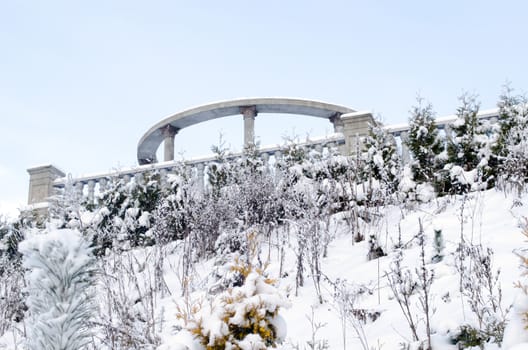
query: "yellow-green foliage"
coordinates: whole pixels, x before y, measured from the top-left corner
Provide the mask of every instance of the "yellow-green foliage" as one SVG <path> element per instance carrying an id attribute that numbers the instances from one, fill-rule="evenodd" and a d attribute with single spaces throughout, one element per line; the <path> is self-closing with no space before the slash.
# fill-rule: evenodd
<path id="1" fill-rule="evenodd" d="M 228 349 L 241 350 L 241 342 L 252 339 L 252 349 L 266 349 L 270 347 L 275 347 L 280 340 L 277 336 L 277 330 L 273 324 L 274 319 L 278 316 L 279 309 L 283 306 L 288 306 L 288 302 L 278 291 L 274 286 L 274 281 L 266 276 L 264 268 L 257 268 L 251 263 L 258 252 L 258 245 L 256 241 L 256 235 L 251 234 L 247 237 L 250 243 L 247 259 L 236 259 L 233 266 L 233 270 L 238 271 L 244 278 L 244 284 L 239 287 L 234 287 L 227 290 L 211 299 L 209 305 L 202 305 L 202 308 L 189 319 L 186 328 L 196 337 L 206 350 L 221 350 Z"/>

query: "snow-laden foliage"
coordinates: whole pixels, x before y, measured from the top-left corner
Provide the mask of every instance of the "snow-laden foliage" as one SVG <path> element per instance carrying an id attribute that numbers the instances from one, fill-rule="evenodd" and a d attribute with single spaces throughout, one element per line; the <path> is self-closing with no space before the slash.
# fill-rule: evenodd
<path id="1" fill-rule="evenodd" d="M 95 348 L 106 348 L 114 350 L 154 350 L 160 342 L 158 332 L 163 319 L 163 312 L 157 309 L 159 298 L 165 295 L 166 287 L 163 275 L 163 267 L 164 257 L 163 247 L 155 246 L 137 250 L 119 252 L 115 250 L 97 261 L 98 273 L 96 283 L 99 307 L 97 317 L 98 343 Z"/>
<path id="2" fill-rule="evenodd" d="M 514 95 L 512 88 L 506 87 L 498 102 L 499 112 L 499 124 L 500 130 L 493 150 L 498 164 L 498 177 L 503 188 L 511 187 L 518 192 L 523 190 L 528 179 L 528 99 L 522 95 Z"/>
<path id="3" fill-rule="evenodd" d="M 30 350 L 75 350 L 86 349 L 92 338 L 92 324 L 95 306 L 93 290 L 94 268 L 94 260 L 87 242 L 83 239 L 78 231 L 64 229 L 36 235 L 27 239 L 20 244 L 20 251 L 24 256 L 22 265 L 26 268 L 28 319 L 27 324 L 28 338 L 27 344 Z"/>
<path id="4" fill-rule="evenodd" d="M 365 147 L 364 159 L 365 165 L 362 172 L 362 177 L 365 179 L 373 178 L 381 183 L 382 196 L 387 197 L 397 191 L 401 169 L 401 162 L 394 138 L 386 130 L 382 128 L 381 123 L 377 123 L 369 126 L 369 134 L 365 139 L 364 143 Z"/>
<path id="5" fill-rule="evenodd" d="M 485 121 L 478 118 L 479 106 L 475 96 L 464 94 L 459 99 L 461 104 L 457 109 L 457 119 L 452 123 L 447 131 L 447 151 L 448 159 L 443 174 L 445 180 L 440 191 L 448 193 L 463 193 L 468 191 L 489 188 L 493 184 L 494 178 L 492 174 L 493 170 L 489 165 L 493 135 L 489 121 Z"/>
<path id="6" fill-rule="evenodd" d="M 426 182 L 433 183 L 436 170 L 440 169 L 442 165 L 441 158 L 438 157 L 444 148 L 442 142 L 439 137 L 438 131 L 434 120 L 435 116 L 432 105 L 424 102 L 421 98 L 418 98 L 417 105 L 412 107 L 409 123 L 410 128 L 409 132 L 408 139 L 404 141 L 407 145 L 412 156 L 411 169 L 412 167 L 413 180 L 418 184 Z"/>
<path id="7" fill-rule="evenodd" d="M 0 217 L 0 335 L 3 334 L 23 319 L 25 306 L 24 303 L 24 296 L 21 292 L 24 285 L 24 272 L 21 263 L 21 255 L 18 251 L 18 245 L 23 240 L 25 228 L 23 223 L 19 220 L 14 222 L 10 222 L 4 218 Z"/>
<path id="8" fill-rule="evenodd" d="M 274 285 L 274 281 L 266 276 L 265 268 L 256 267 L 256 260 L 259 249 L 256 234 L 248 233 L 248 251 L 246 256 L 237 255 L 230 269 L 238 274 L 241 279 L 240 285 L 236 285 L 213 297 L 208 302 L 202 303 L 187 320 L 188 315 L 181 313 L 179 317 L 186 320 L 185 328 L 198 339 L 204 349 L 209 350 L 223 349 L 242 350 L 264 350 L 275 346 L 284 340 L 286 332 L 284 322 L 279 314 L 280 308 L 289 307 L 289 302 Z"/>

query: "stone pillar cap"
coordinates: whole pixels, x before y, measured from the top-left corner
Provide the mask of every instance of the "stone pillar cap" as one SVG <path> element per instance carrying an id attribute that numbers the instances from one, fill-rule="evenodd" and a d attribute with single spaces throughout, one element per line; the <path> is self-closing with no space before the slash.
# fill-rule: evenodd
<path id="1" fill-rule="evenodd" d="M 58 167 L 52 164 L 43 164 L 45 165 L 40 165 L 32 167 L 27 169 L 27 172 L 30 174 L 41 172 L 50 171 L 52 172 L 59 177 L 65 177 L 66 173 Z"/>
<path id="2" fill-rule="evenodd" d="M 368 110 L 364 110 L 366 111 L 359 111 L 350 113 L 342 114 L 341 117 L 342 121 L 344 119 L 348 119 L 357 117 L 362 116 L 368 116 L 372 117 L 372 112 Z"/>

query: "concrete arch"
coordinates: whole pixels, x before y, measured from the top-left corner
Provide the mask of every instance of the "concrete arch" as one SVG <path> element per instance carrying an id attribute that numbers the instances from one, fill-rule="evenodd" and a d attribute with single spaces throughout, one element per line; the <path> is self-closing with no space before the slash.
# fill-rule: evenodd
<path id="1" fill-rule="evenodd" d="M 311 100 L 287 98 L 247 98 L 224 101 L 195 107 L 170 116 L 157 123 L 144 134 L 138 143 L 137 154 L 139 165 L 157 163 L 156 152 L 161 143 L 165 140 L 165 160 L 171 160 L 170 152 L 174 150 L 174 137 L 178 131 L 186 127 L 218 118 L 240 114 L 244 115 L 245 133 L 244 137 L 245 143 L 253 142 L 253 124 L 255 116 L 259 113 L 275 113 L 303 115 L 328 119 L 333 123 L 337 132 L 341 126 L 340 115 L 353 113 L 357 111 L 347 107 Z M 172 152 L 172 159 L 175 157 Z"/>

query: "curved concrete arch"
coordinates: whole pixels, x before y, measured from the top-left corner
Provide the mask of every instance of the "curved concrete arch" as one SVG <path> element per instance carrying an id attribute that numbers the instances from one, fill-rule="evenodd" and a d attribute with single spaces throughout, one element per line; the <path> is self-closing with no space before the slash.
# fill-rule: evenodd
<path id="1" fill-rule="evenodd" d="M 336 125 L 335 121 L 343 114 L 352 113 L 356 110 L 343 106 L 310 100 L 287 98 L 244 98 L 208 104 L 186 110 L 168 117 L 159 122 L 152 127 L 143 135 L 138 144 L 137 153 L 139 165 L 157 163 L 156 152 L 161 143 L 165 140 L 173 140 L 176 133 L 183 128 L 203 122 L 219 118 L 240 114 L 244 115 L 244 119 L 251 123 L 251 130 L 254 117 L 259 113 L 275 113 L 303 115 L 328 119 Z M 166 142 L 166 150 L 174 147 L 174 142 Z"/>

